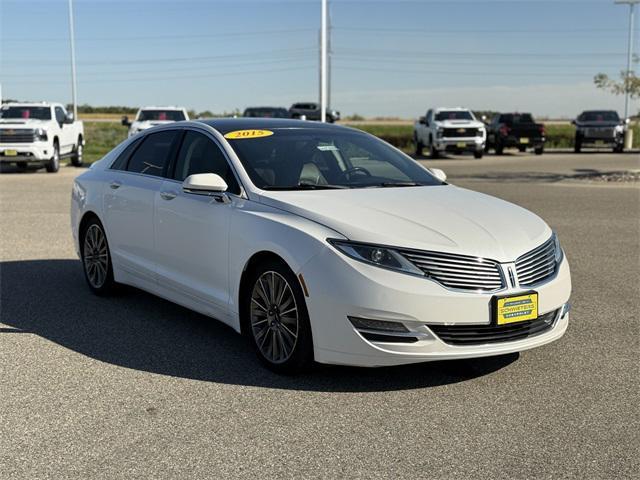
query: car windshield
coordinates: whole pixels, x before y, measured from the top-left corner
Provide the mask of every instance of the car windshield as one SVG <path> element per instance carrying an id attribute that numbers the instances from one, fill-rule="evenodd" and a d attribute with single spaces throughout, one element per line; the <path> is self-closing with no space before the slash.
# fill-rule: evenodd
<path id="1" fill-rule="evenodd" d="M 522 114 L 506 114 L 501 116 L 501 122 L 509 124 L 530 124 L 535 122 L 531 114 L 524 113 Z"/>
<path id="2" fill-rule="evenodd" d="M 180 110 L 142 110 L 139 114 L 137 121 L 181 121 L 185 120 L 185 114 Z"/>
<path id="3" fill-rule="evenodd" d="M 252 117 L 275 118 L 289 118 L 289 113 L 286 109 L 282 108 L 250 108 L 246 109 L 243 116 L 246 117 Z"/>
<path id="4" fill-rule="evenodd" d="M 444 184 L 417 163 L 381 140 L 361 132 L 320 128 L 276 128 L 269 130 L 243 130 L 225 134 L 255 186 L 269 190 L 286 190 L 420 186 Z M 259 132 L 259 137 L 245 134 L 245 132 Z"/>
<path id="5" fill-rule="evenodd" d="M 581 114 L 578 120 L 585 122 L 619 122 L 619 117 L 616 111 L 593 111 L 591 112 L 585 112 Z"/>
<path id="6" fill-rule="evenodd" d="M 51 120 L 51 109 L 47 107 L 19 106 L 4 106 L 0 111 L 0 118 L 9 119 L 22 119 Z"/>
<path id="7" fill-rule="evenodd" d="M 436 113 L 435 118 L 436 121 L 453 120 L 472 120 L 474 119 L 470 111 L 466 111 L 455 110 L 451 111 L 440 111 Z"/>

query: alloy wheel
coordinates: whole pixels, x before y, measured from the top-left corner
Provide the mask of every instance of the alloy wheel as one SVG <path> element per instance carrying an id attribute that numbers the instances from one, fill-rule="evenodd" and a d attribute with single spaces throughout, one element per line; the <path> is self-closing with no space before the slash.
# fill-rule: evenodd
<path id="1" fill-rule="evenodd" d="M 266 271 L 255 282 L 251 295 L 250 317 L 252 333 L 257 347 L 266 360 L 275 364 L 280 364 L 286 362 L 294 352 L 298 339 L 300 326 L 298 308 L 292 288 L 284 277 L 275 271 Z"/>
<path id="2" fill-rule="evenodd" d="M 92 287 L 98 289 L 102 287 L 107 279 L 109 263 L 108 247 L 104 233 L 100 227 L 96 224 L 92 224 L 88 228 L 84 238 L 83 254 L 84 266 L 87 277 Z"/>

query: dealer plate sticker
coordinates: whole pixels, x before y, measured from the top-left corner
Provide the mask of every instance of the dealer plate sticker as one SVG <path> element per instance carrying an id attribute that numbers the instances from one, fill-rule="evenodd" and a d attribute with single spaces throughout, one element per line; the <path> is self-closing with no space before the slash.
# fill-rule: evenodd
<path id="1" fill-rule="evenodd" d="M 237 140 L 238 139 L 247 139 L 260 138 L 270 136 L 274 134 L 274 132 L 270 130 L 247 129 L 245 130 L 238 130 L 229 132 L 224 135 L 225 138 Z"/>
<path id="2" fill-rule="evenodd" d="M 5 156 L 17 156 L 17 151 L 15 150 L 5 150 L 4 153 Z"/>
<path id="3" fill-rule="evenodd" d="M 538 316 L 538 293 L 530 293 L 530 294 L 508 297 L 498 298 L 496 311 L 497 315 L 497 324 L 502 325 L 524 321 L 535 320 Z"/>

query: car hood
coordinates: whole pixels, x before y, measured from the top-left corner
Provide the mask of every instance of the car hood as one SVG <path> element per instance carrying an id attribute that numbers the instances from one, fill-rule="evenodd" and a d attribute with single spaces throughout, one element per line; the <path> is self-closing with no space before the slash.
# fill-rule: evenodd
<path id="1" fill-rule="evenodd" d="M 441 127 L 448 128 L 479 128 L 485 126 L 483 122 L 471 120 L 444 120 L 442 121 L 435 121 L 436 125 Z"/>
<path id="2" fill-rule="evenodd" d="M 549 238 L 552 232 L 545 222 L 533 213 L 511 203 L 483 194 L 449 185 L 438 186 L 307 191 L 282 191 L 264 192 L 260 198 L 261 202 L 325 225 L 351 240 L 386 245 L 469 255 L 492 259 L 502 262 L 514 261 L 517 257 L 541 244 Z"/>
<path id="3" fill-rule="evenodd" d="M 151 121 L 133 122 L 132 127 L 139 129 L 137 130 L 142 130 L 150 128 L 154 126 L 163 125 L 171 123 L 175 123 L 175 121 L 171 120 L 166 121 L 154 120 L 155 121 Z"/>

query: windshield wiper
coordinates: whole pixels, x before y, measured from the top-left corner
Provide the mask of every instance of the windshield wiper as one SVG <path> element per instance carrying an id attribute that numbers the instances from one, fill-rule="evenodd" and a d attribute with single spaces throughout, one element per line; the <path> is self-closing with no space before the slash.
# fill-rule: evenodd
<path id="1" fill-rule="evenodd" d="M 341 185 L 327 185 L 305 184 L 298 184 L 300 185 L 284 186 L 265 186 L 261 189 L 268 190 L 276 191 L 297 190 L 319 190 L 342 189 L 349 188 Z"/>

